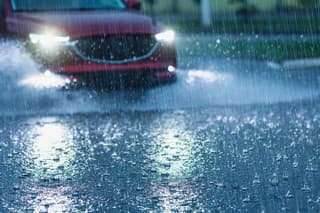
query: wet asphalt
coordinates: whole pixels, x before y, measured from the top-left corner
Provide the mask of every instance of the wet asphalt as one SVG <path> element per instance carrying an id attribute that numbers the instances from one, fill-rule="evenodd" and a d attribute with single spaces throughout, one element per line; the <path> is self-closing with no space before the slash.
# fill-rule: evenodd
<path id="1" fill-rule="evenodd" d="M 15 76 L 24 76 L 20 73 L 30 72 L 35 65 L 31 62 L 26 63 L 24 72 L 17 71 L 20 63 L 25 64 L 25 60 L 15 61 L 17 65 L 8 64 L 0 68 L 3 80 L 0 87 L 6 94 L 1 94 L 0 141 L 0 212 L 241 212 L 320 212 L 320 127 L 319 67 L 290 69 L 279 68 L 271 62 L 239 59 L 213 58 L 203 52 L 201 57 L 196 57 L 188 51 L 180 49 L 179 56 L 180 71 L 177 83 L 153 88 L 101 92 L 84 90 L 80 91 L 42 90 L 20 87 L 6 71 L 16 72 Z M 19 51 L 9 43 L 6 47 L 15 55 Z"/>

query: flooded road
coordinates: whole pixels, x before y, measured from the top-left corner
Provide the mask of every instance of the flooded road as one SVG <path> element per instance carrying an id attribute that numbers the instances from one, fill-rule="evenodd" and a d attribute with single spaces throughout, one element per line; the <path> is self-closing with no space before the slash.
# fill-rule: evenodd
<path id="1" fill-rule="evenodd" d="M 1 67 L 0 146 L 0 212 L 150 212 L 213 212 L 217 211 L 302 212 L 320 212 L 320 140 L 319 67 L 284 69 L 267 60 L 220 58 L 214 57 L 203 49 L 184 49 L 196 41 L 185 39 L 179 45 L 179 58 L 180 70 L 177 83 L 154 88 L 123 91 L 101 92 L 84 90 L 74 91 L 64 91 L 54 88 L 44 88 L 34 83 L 20 84 L 30 77 L 39 75 L 37 65 L 12 41 L 0 42 Z"/>

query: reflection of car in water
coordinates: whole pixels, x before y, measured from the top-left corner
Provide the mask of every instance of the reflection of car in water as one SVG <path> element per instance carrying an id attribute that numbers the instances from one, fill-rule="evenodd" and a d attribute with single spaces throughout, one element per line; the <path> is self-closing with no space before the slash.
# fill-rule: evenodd
<path id="1" fill-rule="evenodd" d="M 37 0 L 0 0 L 1 13 L 0 26 L 5 33 L 27 39 L 26 46 L 38 62 L 43 65 L 43 70 L 49 70 L 67 76 L 74 81 L 95 83 L 119 81 L 124 82 L 165 82 L 175 80 L 176 76 L 176 51 L 174 43 L 174 32 L 166 29 L 164 25 L 134 11 L 141 7 L 139 0 L 101 0 L 97 1 L 81 0 L 70 0 L 66 1 L 54 0 L 41 1 Z"/>

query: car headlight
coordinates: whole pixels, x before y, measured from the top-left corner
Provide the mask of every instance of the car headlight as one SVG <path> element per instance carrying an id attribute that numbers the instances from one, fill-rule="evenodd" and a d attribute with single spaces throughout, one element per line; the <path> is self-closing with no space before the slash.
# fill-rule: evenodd
<path id="1" fill-rule="evenodd" d="M 50 34 L 38 34 L 30 33 L 29 36 L 30 41 L 34 44 L 39 44 L 45 47 L 52 47 L 56 46 L 60 44 L 64 44 L 69 42 L 70 41 L 70 37 L 68 36 L 58 36 Z"/>
<path id="2" fill-rule="evenodd" d="M 175 32 L 171 30 L 167 30 L 167 31 L 162 32 L 155 35 L 156 40 L 160 42 L 165 42 L 170 43 L 174 41 L 175 37 Z"/>

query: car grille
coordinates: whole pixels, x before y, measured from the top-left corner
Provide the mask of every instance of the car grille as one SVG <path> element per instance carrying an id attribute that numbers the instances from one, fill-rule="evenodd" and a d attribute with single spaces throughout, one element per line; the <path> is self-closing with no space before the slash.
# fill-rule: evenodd
<path id="1" fill-rule="evenodd" d="M 128 60 L 137 58 L 142 57 L 148 54 L 156 45 L 156 41 L 152 35 L 112 35 L 110 36 L 95 36 L 82 38 L 78 40 L 75 45 L 77 51 L 80 55 L 88 60 L 111 61 L 115 61 Z"/>

